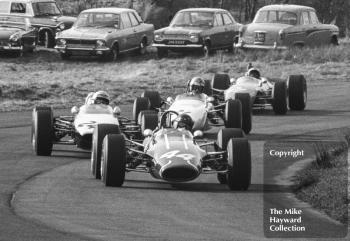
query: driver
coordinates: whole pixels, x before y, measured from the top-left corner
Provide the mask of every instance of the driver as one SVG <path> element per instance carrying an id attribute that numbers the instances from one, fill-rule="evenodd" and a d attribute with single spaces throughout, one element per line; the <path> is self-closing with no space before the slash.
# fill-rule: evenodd
<path id="1" fill-rule="evenodd" d="M 191 117 L 187 114 L 180 114 L 173 122 L 173 127 L 177 129 L 185 129 L 191 132 L 194 125 L 194 123 Z"/>
<path id="2" fill-rule="evenodd" d="M 101 104 L 105 105 L 109 105 L 110 101 L 110 97 L 108 93 L 105 91 L 100 91 L 102 90 L 95 92 L 90 92 L 86 98 L 85 103 L 86 105 L 95 104 L 99 105 Z"/>
<path id="3" fill-rule="evenodd" d="M 255 69 L 251 63 L 250 62 L 247 68 L 249 70 L 247 71 L 246 76 L 252 77 L 257 79 L 261 79 L 261 75 L 259 70 L 256 67 Z"/>
<path id="4" fill-rule="evenodd" d="M 192 94 L 192 95 L 196 95 L 196 94 L 200 95 L 204 95 L 204 90 L 205 84 L 204 80 L 200 77 L 193 77 L 189 83 L 189 87 L 188 92 Z"/>

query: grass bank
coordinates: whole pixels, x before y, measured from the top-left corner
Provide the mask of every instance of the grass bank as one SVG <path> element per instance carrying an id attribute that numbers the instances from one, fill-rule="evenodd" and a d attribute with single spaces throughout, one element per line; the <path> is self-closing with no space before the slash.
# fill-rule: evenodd
<path id="1" fill-rule="evenodd" d="M 0 111 L 28 110 L 37 105 L 50 105 L 56 108 L 64 108 L 82 104 L 84 98 L 88 92 L 104 89 L 109 91 L 115 104 L 129 104 L 146 89 L 159 90 L 165 98 L 169 95 L 173 96 L 184 91 L 187 80 L 195 76 L 201 76 L 210 79 L 214 73 L 221 72 L 227 73 L 234 78 L 245 74 L 247 64 L 251 62 L 260 69 L 264 76 L 278 78 L 285 78 L 291 74 L 304 74 L 310 86 L 322 85 L 322 83 L 331 81 L 338 83 L 349 81 L 350 71 L 350 49 L 345 43 L 337 47 L 313 49 L 262 52 L 258 51 L 239 51 L 235 54 L 219 52 L 207 59 L 197 55 L 172 55 L 166 59 L 158 60 L 154 49 L 150 48 L 148 53 L 143 56 L 124 56 L 116 63 L 104 63 L 95 59 L 85 58 L 77 58 L 66 61 L 62 61 L 56 51 L 41 49 L 32 54 L 27 54 L 22 58 L 0 57 Z"/>
<path id="2" fill-rule="evenodd" d="M 295 193 L 298 199 L 308 203 L 314 208 L 323 212 L 332 218 L 344 224 L 348 222 L 349 195 L 348 194 L 348 145 L 344 141 L 344 145 L 336 146 L 321 144 L 315 144 L 316 160 L 313 162 L 306 168 L 298 172 L 294 180 L 295 186 Z M 350 143 L 350 132 L 346 137 L 347 143 Z"/>

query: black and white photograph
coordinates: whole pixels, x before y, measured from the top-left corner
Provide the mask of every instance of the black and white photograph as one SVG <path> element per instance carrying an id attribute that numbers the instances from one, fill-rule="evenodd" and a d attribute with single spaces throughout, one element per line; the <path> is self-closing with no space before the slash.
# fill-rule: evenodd
<path id="1" fill-rule="evenodd" d="M 350 76 L 350 0 L 0 0 L 0 241 L 269 241 L 314 241 L 350 240 L 349 212 Z"/>

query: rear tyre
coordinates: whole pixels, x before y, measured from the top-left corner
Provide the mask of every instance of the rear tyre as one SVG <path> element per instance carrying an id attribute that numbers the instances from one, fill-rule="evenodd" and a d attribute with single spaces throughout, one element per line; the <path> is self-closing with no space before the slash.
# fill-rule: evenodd
<path id="1" fill-rule="evenodd" d="M 32 130 L 32 145 L 34 153 L 38 156 L 50 156 L 52 152 L 54 131 L 53 128 L 53 118 L 52 109 L 48 107 L 38 107 L 33 109 Z"/>
<path id="2" fill-rule="evenodd" d="M 143 97 L 139 97 L 135 99 L 133 107 L 133 119 L 135 120 L 136 124 L 140 124 L 139 121 L 139 114 L 140 112 L 145 110 L 149 110 L 151 106 L 150 101 L 148 98 Z"/>
<path id="3" fill-rule="evenodd" d="M 158 91 L 146 91 L 142 93 L 141 97 L 148 98 L 150 102 L 150 108 L 152 109 L 156 109 L 161 107 L 162 103 L 162 101 L 160 95 Z"/>
<path id="4" fill-rule="evenodd" d="M 225 127 L 228 128 L 242 128 L 242 105 L 240 101 L 239 100 L 235 100 L 229 99 L 226 103 L 225 111 L 224 116 Z"/>
<path id="5" fill-rule="evenodd" d="M 147 40 L 144 38 L 140 44 L 139 51 L 138 51 L 140 55 L 142 55 L 146 54 L 147 50 Z"/>
<path id="6" fill-rule="evenodd" d="M 287 112 L 287 91 L 286 82 L 276 82 L 273 89 L 273 98 L 272 103 L 273 111 L 278 115 L 285 115 Z"/>
<path id="7" fill-rule="evenodd" d="M 302 75 L 290 75 L 288 79 L 288 83 L 289 103 L 289 107 L 291 110 L 295 110 L 300 111 L 305 109 L 307 102 L 307 86 L 305 77 Z"/>
<path id="8" fill-rule="evenodd" d="M 252 128 L 252 107 L 250 95 L 247 93 L 238 93 L 235 95 L 235 99 L 240 101 L 242 105 L 242 128 L 246 134 L 249 134 L 251 132 Z"/>
<path id="9" fill-rule="evenodd" d="M 100 124 L 95 127 L 93 134 L 93 137 L 91 159 L 91 171 L 93 175 L 96 179 L 100 179 L 101 177 L 101 171 L 100 173 L 101 165 L 101 155 L 102 145 L 104 137 L 108 134 L 120 134 L 120 131 L 119 126 L 111 124 Z"/>
<path id="10" fill-rule="evenodd" d="M 126 163 L 126 152 L 124 136 L 120 134 L 109 134 L 104 138 L 102 147 L 101 168 L 101 178 L 105 186 L 116 187 L 121 187 L 123 184 L 125 179 Z"/>
<path id="11" fill-rule="evenodd" d="M 55 39 L 49 31 L 45 31 L 43 38 L 43 44 L 45 47 L 46 48 L 53 48 L 55 45 Z"/>
<path id="12" fill-rule="evenodd" d="M 157 48 L 157 55 L 159 59 L 165 58 L 168 57 L 168 49 L 164 48 Z"/>
<path id="13" fill-rule="evenodd" d="M 230 79 L 229 75 L 225 74 L 216 74 L 213 76 L 212 83 L 212 87 L 213 89 L 224 90 L 228 89 L 230 86 Z"/>
<path id="14" fill-rule="evenodd" d="M 142 115 L 141 122 L 141 130 L 143 134 L 146 129 L 149 129 L 153 131 L 158 125 L 158 114 L 156 113 L 145 113 Z"/>
<path id="15" fill-rule="evenodd" d="M 242 129 L 234 128 L 224 128 L 226 129 L 222 129 L 218 132 L 216 145 L 221 149 L 219 150 L 226 150 L 229 140 L 233 138 L 244 138 L 245 136 L 245 135 Z"/>
<path id="16" fill-rule="evenodd" d="M 211 45 L 209 41 L 206 41 L 203 46 L 202 49 L 202 51 L 203 57 L 207 58 L 212 54 Z"/>
<path id="17" fill-rule="evenodd" d="M 227 184 L 231 190 L 247 190 L 251 183 L 251 151 L 249 141 L 245 138 L 240 138 L 236 139 L 231 139 L 227 146 L 227 159 L 228 163 Z"/>

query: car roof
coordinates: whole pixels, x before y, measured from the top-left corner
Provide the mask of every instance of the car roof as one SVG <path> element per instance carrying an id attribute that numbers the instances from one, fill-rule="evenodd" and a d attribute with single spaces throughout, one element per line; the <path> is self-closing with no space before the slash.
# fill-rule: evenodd
<path id="1" fill-rule="evenodd" d="M 227 12 L 227 10 L 218 8 L 186 8 L 188 9 L 183 9 L 178 12 L 194 11 L 209 12 Z"/>
<path id="2" fill-rule="evenodd" d="M 135 10 L 126 8 L 117 8 L 109 7 L 107 8 L 94 8 L 86 10 L 85 10 L 81 13 L 87 13 L 91 12 L 98 13 L 113 13 L 118 14 L 126 12 L 135 12 Z"/>
<path id="3" fill-rule="evenodd" d="M 264 10 L 272 10 L 289 11 L 294 11 L 307 10 L 311 10 L 315 11 L 315 9 L 311 7 L 301 5 L 285 4 L 276 4 L 272 5 L 268 5 L 263 7 L 259 9 L 259 11 Z"/>

